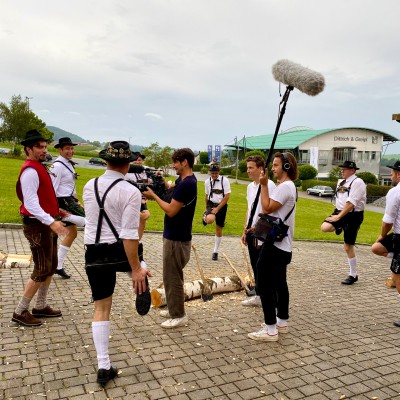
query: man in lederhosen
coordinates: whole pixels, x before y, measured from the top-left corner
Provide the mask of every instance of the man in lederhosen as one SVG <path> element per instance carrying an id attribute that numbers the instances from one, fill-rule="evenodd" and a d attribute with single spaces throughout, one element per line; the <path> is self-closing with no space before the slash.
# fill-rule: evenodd
<path id="1" fill-rule="evenodd" d="M 231 191 L 229 180 L 220 175 L 220 168 L 218 164 L 211 164 L 209 168 L 210 173 L 210 177 L 205 180 L 205 198 L 206 210 L 203 215 L 203 223 L 204 225 L 216 223 L 216 228 L 215 243 L 212 258 L 214 261 L 218 260 L 218 254 L 219 248 L 222 238 L 222 233 L 225 222 L 228 205 L 227 203 L 229 199 Z"/>
<path id="2" fill-rule="evenodd" d="M 54 146 L 58 150 L 60 154 L 51 166 L 50 172 L 53 185 L 58 201 L 59 207 L 64 210 L 70 215 L 64 221 L 69 231 L 69 235 L 64 238 L 59 246 L 58 253 L 58 265 L 55 273 L 68 280 L 71 276 L 64 270 L 64 260 L 71 247 L 73 242 L 77 236 L 77 226 L 84 226 L 84 219 L 85 215 L 84 210 L 77 197 L 76 190 L 76 183 L 77 175 L 74 168 L 75 163 L 72 160 L 74 153 L 74 147 L 77 143 L 73 143 L 69 137 L 63 137 L 59 139 L 59 143 Z"/>
<path id="3" fill-rule="evenodd" d="M 354 247 L 360 226 L 363 221 L 364 211 L 366 200 L 366 186 L 363 180 L 357 177 L 355 173 L 359 169 L 354 161 L 346 161 L 340 166 L 343 179 L 338 185 L 335 193 L 336 197 L 336 207 L 333 213 L 322 224 L 320 229 L 324 232 L 331 232 L 335 231 L 338 236 L 343 230 L 344 236 L 344 249 L 347 255 L 349 267 L 349 276 L 340 283 L 347 285 L 351 285 L 358 281 L 357 268 L 357 261 Z"/>

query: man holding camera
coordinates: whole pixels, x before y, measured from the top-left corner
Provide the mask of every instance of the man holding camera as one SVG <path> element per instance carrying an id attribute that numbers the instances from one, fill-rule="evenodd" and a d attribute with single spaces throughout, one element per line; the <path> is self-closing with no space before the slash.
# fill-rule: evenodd
<path id="1" fill-rule="evenodd" d="M 349 276 L 341 282 L 342 284 L 351 285 L 358 281 L 357 268 L 357 261 L 354 247 L 359 229 L 363 221 L 365 204 L 366 204 L 366 186 L 363 180 L 357 177 L 355 173 L 359 169 L 354 161 L 345 161 L 340 166 L 343 179 L 336 188 L 336 207 L 332 215 L 325 219 L 321 226 L 322 232 L 331 232 L 335 231 L 338 236 L 343 230 L 344 236 L 344 249 L 347 255 L 349 267 Z"/>
<path id="2" fill-rule="evenodd" d="M 145 197 L 149 199 L 154 199 L 160 207 L 165 213 L 164 223 L 163 244 L 163 279 L 168 309 L 161 312 L 160 315 L 168 319 L 160 325 L 164 328 L 174 328 L 185 324 L 188 320 L 184 305 L 184 281 L 183 270 L 190 258 L 192 234 L 192 225 L 195 209 L 197 197 L 197 181 L 192 170 L 194 162 L 194 155 L 192 150 L 188 148 L 184 148 L 175 151 L 172 156 L 173 166 L 178 176 L 174 186 L 170 188 L 163 200 L 150 189 L 144 192 Z"/>
<path id="3" fill-rule="evenodd" d="M 54 147 L 58 150 L 60 154 L 51 166 L 51 178 L 59 206 L 63 210 L 70 214 L 70 218 L 64 218 L 69 234 L 64 238 L 59 246 L 58 253 L 58 265 L 55 273 L 65 279 L 69 279 L 70 275 L 65 270 L 63 266 L 64 260 L 72 245 L 77 236 L 77 226 L 84 226 L 84 219 L 85 215 L 84 210 L 77 197 L 76 190 L 76 183 L 77 175 L 74 168 L 75 163 L 72 160 L 74 153 L 74 148 L 77 144 L 72 142 L 69 137 L 62 137 Z"/>
<path id="4" fill-rule="evenodd" d="M 205 196 L 206 210 L 203 215 L 203 223 L 204 225 L 216 223 L 216 230 L 214 250 L 212 256 L 212 260 L 217 261 L 219 248 L 222 238 L 222 232 L 225 222 L 228 205 L 227 203 L 229 199 L 231 191 L 229 180 L 220 175 L 220 168 L 218 164 L 214 163 L 209 166 L 210 176 L 209 178 L 205 180 Z"/>

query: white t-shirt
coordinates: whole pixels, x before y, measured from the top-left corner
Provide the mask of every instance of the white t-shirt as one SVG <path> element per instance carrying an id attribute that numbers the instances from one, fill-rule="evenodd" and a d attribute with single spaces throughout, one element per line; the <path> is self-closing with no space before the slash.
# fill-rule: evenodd
<path id="1" fill-rule="evenodd" d="M 277 210 L 269 214 L 270 215 L 281 218 L 283 221 L 296 203 L 296 187 L 292 181 L 284 181 L 275 188 L 272 194 L 270 194 L 270 198 L 275 201 L 283 205 Z M 292 252 L 292 243 L 294 235 L 294 227 L 296 206 L 293 211 L 289 217 L 284 223 L 289 226 L 288 235 L 280 242 L 275 242 L 274 246 L 284 251 L 288 252 Z"/>
<path id="2" fill-rule="evenodd" d="M 247 201 L 248 207 L 247 212 L 246 227 L 248 222 L 251 212 L 252 206 L 255 200 L 256 195 L 260 184 L 256 184 L 253 180 L 247 187 Z M 259 198 L 253 219 L 252 223 L 252 227 L 254 227 L 259 218 L 258 215 L 262 212 L 261 205 L 261 193 L 259 197 Z M 273 181 L 269 180 L 268 181 L 268 186 L 269 194 L 271 195 L 275 188 L 276 187 Z"/>

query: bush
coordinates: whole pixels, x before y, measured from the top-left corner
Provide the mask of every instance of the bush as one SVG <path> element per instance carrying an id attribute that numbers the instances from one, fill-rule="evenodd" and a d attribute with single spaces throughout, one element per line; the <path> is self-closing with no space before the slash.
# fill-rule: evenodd
<path id="1" fill-rule="evenodd" d="M 357 177 L 361 178 L 366 184 L 371 184 L 376 185 L 378 184 L 378 180 L 374 174 L 369 172 L 359 172 L 361 173 L 357 173 Z"/>
<path id="2" fill-rule="evenodd" d="M 384 186 L 371 184 L 367 184 L 367 197 L 376 197 L 376 198 L 380 197 L 384 197 L 391 188 L 390 186 Z"/>
<path id="3" fill-rule="evenodd" d="M 193 172 L 200 172 L 203 168 L 207 168 L 207 166 L 203 164 L 195 164 L 193 167 Z"/>
<path id="4" fill-rule="evenodd" d="M 342 179 L 341 168 L 339 167 L 333 167 L 329 173 L 329 181 L 337 181 L 338 179 Z"/>
<path id="5" fill-rule="evenodd" d="M 298 170 L 299 172 L 299 179 L 302 180 L 308 180 L 313 179 L 317 176 L 318 172 L 314 167 L 308 164 L 303 165 L 299 166 Z"/>
<path id="6" fill-rule="evenodd" d="M 203 174 L 208 174 L 208 168 L 206 167 L 202 167 L 200 171 L 202 175 Z"/>
<path id="7" fill-rule="evenodd" d="M 241 160 L 243 161 L 240 161 L 238 167 L 240 172 L 243 173 L 247 172 L 247 162 L 245 160 Z"/>

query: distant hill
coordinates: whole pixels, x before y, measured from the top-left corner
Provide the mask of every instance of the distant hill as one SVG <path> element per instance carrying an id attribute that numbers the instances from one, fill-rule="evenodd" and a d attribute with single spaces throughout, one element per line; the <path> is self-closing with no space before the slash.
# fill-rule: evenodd
<path id="1" fill-rule="evenodd" d="M 89 142 L 79 136 L 72 133 L 66 131 L 60 128 L 52 126 L 46 126 L 46 128 L 52 132 L 53 132 L 54 136 L 54 141 L 58 141 L 61 137 L 70 137 L 73 142 Z"/>
<path id="2" fill-rule="evenodd" d="M 87 143 L 91 143 L 90 141 L 86 140 L 79 136 L 69 132 L 57 127 L 51 126 L 46 126 L 46 128 L 54 134 L 54 141 L 58 141 L 61 137 L 70 137 L 73 143 L 74 142 L 78 142 L 82 143 L 86 142 Z M 143 148 L 143 146 L 135 145 L 131 145 L 131 149 L 134 151 L 141 151 Z M 101 145 L 105 145 L 104 141 Z"/>

